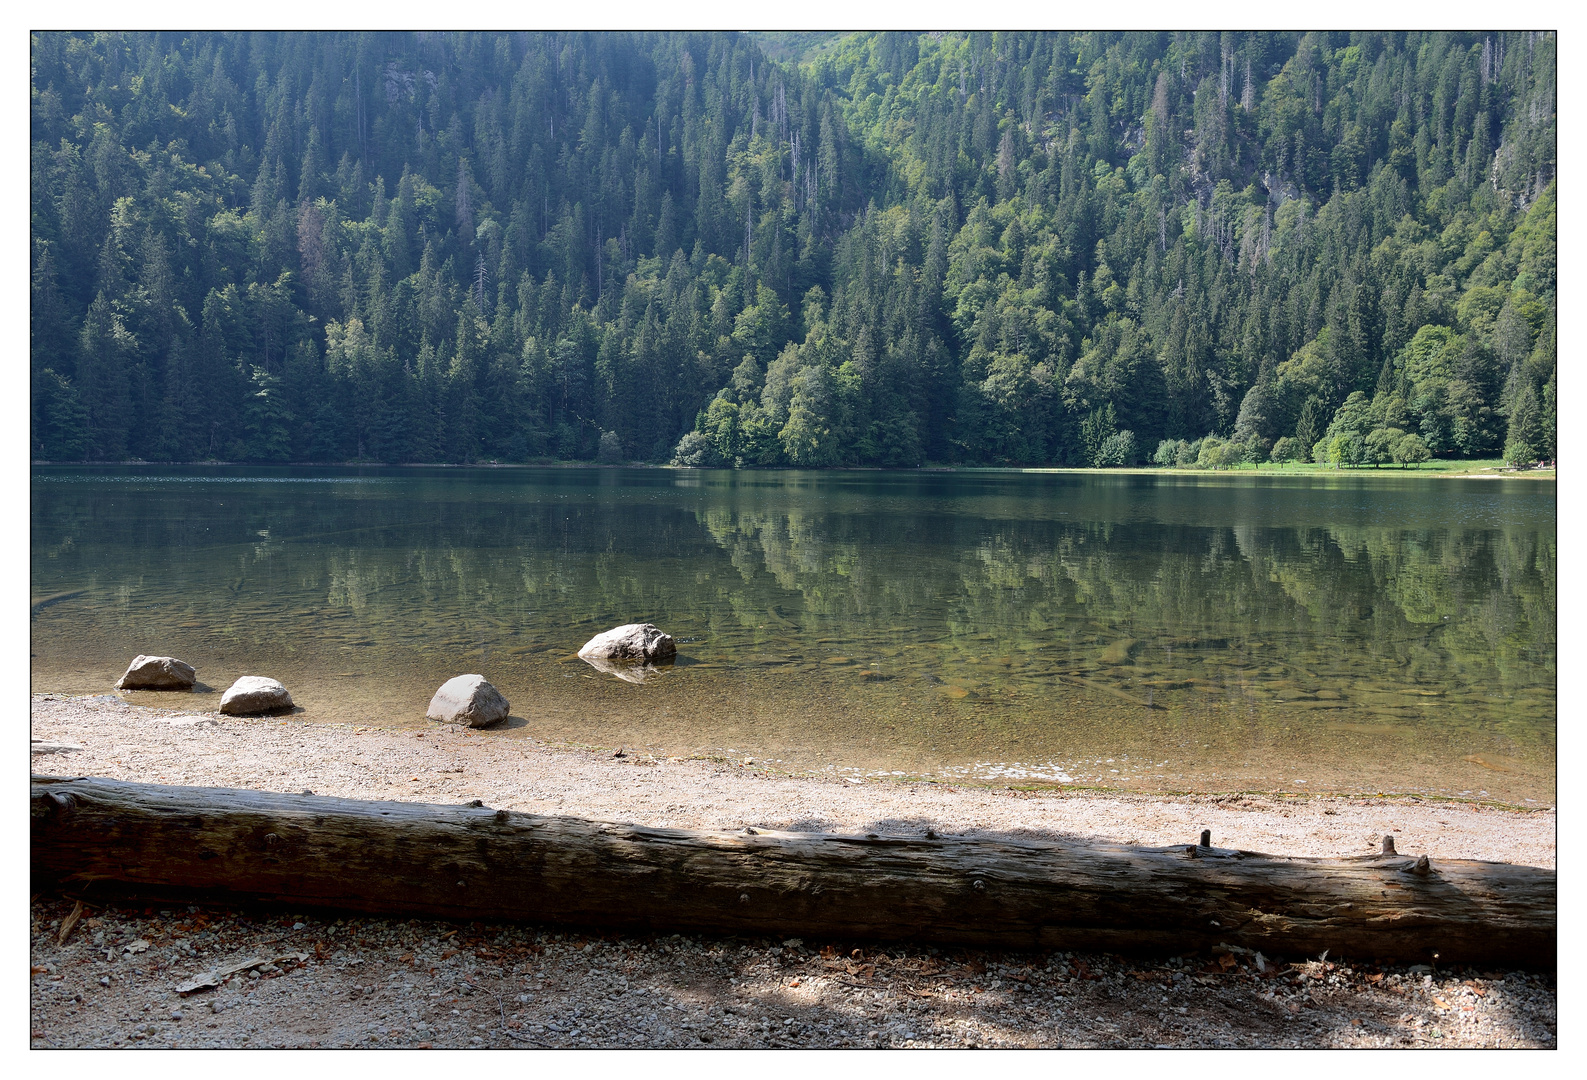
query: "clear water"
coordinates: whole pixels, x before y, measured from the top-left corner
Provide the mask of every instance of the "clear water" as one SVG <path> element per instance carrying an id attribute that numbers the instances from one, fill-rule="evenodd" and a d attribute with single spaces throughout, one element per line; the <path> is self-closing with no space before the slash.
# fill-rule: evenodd
<path id="1" fill-rule="evenodd" d="M 31 481 L 32 686 L 35 692 L 106 693 L 137 652 L 178 655 L 199 668 L 197 694 L 124 694 L 138 704 L 210 709 L 236 676 L 262 673 L 285 681 L 307 720 L 420 727 L 434 688 L 458 673 L 482 673 L 513 702 L 509 725 L 481 736 L 753 758 L 785 768 L 1162 790 L 1413 791 L 1540 803 L 1553 801 L 1556 727 L 1556 503 L 1553 483 L 1380 476 L 1303 477 L 977 472 L 715 472 L 603 469 L 201 469 L 35 467 Z M 591 668 L 574 655 L 592 634 L 628 621 L 653 621 L 678 639 L 681 659 L 637 684 Z"/>

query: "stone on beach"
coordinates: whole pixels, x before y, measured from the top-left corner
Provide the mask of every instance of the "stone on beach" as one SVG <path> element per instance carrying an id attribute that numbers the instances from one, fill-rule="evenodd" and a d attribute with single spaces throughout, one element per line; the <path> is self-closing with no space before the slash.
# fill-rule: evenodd
<path id="1" fill-rule="evenodd" d="M 243 676 L 235 681 L 224 693 L 220 704 L 220 712 L 230 715 L 253 715 L 293 707 L 292 698 L 283 684 L 272 678 L 256 676 Z"/>
<path id="2" fill-rule="evenodd" d="M 648 661 L 668 660 L 676 656 L 676 645 L 673 638 L 651 623 L 622 625 L 597 635 L 591 639 L 579 650 L 578 656 L 586 660 L 596 659 L 611 660 Z"/>
<path id="3" fill-rule="evenodd" d="M 466 674 L 455 677 L 443 684 L 434 695 L 427 711 L 427 718 L 441 722 L 462 724 L 474 728 L 482 728 L 506 719 L 510 709 L 509 702 L 493 685 L 478 674 Z"/>
<path id="4" fill-rule="evenodd" d="M 74 743 L 44 740 L 33 738 L 30 744 L 30 754 L 56 754 L 74 752 L 85 750 L 83 745 Z"/>
<path id="5" fill-rule="evenodd" d="M 195 683 L 196 671 L 192 666 L 174 657 L 138 655 L 131 663 L 116 685 L 116 689 L 125 690 L 147 689 L 159 690 L 191 689 Z"/>
<path id="6" fill-rule="evenodd" d="M 219 722 L 213 716 L 197 715 L 181 715 L 177 716 L 162 716 L 152 718 L 154 722 L 176 728 L 187 728 L 191 729 L 214 728 L 219 726 Z"/>

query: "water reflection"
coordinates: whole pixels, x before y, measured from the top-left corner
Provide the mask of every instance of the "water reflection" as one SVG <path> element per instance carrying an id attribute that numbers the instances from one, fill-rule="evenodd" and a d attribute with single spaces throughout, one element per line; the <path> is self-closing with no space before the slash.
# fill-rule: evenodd
<path id="1" fill-rule="evenodd" d="M 170 652 L 193 661 L 211 685 L 248 673 L 280 677 L 312 717 L 418 724 L 434 686 L 465 669 L 484 673 L 512 699 L 529 735 L 586 743 L 745 753 L 799 767 L 1077 781 L 1150 788 L 1413 789 L 1543 801 L 1553 797 L 1556 543 L 1553 484 L 1380 478 L 1120 477 L 1002 473 L 685 473 L 645 470 L 144 471 L 41 469 L 34 471 L 32 592 L 34 689 L 101 692 L 137 652 Z M 653 621 L 679 640 L 677 668 L 603 673 L 573 655 L 593 633 L 630 621 Z"/>
<path id="2" fill-rule="evenodd" d="M 581 656 L 581 660 L 593 668 L 629 683 L 639 685 L 664 673 L 675 665 L 671 662 L 653 662 L 616 660 L 597 657 Z"/>

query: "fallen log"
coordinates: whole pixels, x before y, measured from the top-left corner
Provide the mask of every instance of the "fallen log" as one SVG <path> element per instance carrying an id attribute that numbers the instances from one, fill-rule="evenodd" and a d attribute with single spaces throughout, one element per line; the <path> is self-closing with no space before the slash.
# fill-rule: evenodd
<path id="1" fill-rule="evenodd" d="M 85 899 L 271 903 L 469 919 L 520 919 L 622 928 L 885 940 L 911 939 L 1013 949 L 1151 950 L 1183 952 L 1227 943 L 1287 957 L 1320 954 L 1399 961 L 1546 967 L 1556 964 L 1556 878 L 1553 871 L 1501 863 L 1414 858 L 1393 852 L 1353 859 L 1293 858 L 1211 847 L 1208 833 L 1189 844 L 1157 848 L 1012 837 L 891 836 L 744 830 L 697 831 L 524 814 L 485 807 L 346 800 L 332 797 L 34 776 L 31 788 L 31 863 L 35 889 L 53 887 Z"/>

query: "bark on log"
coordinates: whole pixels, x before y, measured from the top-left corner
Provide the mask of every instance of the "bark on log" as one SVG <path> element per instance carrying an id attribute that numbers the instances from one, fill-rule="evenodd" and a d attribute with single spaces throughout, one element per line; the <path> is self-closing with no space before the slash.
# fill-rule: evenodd
<path id="1" fill-rule="evenodd" d="M 1023 839 L 853 835 L 748 830 L 706 832 L 523 814 L 485 807 L 361 801 L 221 788 L 187 788 L 88 778 L 32 778 L 32 870 L 36 888 L 53 885 L 83 897 L 260 902 L 471 919 L 521 919 L 597 926 L 886 940 L 911 939 L 1000 948 L 1187 951 L 1226 943 L 1288 956 L 1319 954 L 1401 961 L 1547 967 L 1556 964 L 1556 877 L 1552 871 L 1508 864 L 1381 855 L 1342 859 L 1292 858 L 1189 844 L 1161 848 Z"/>

